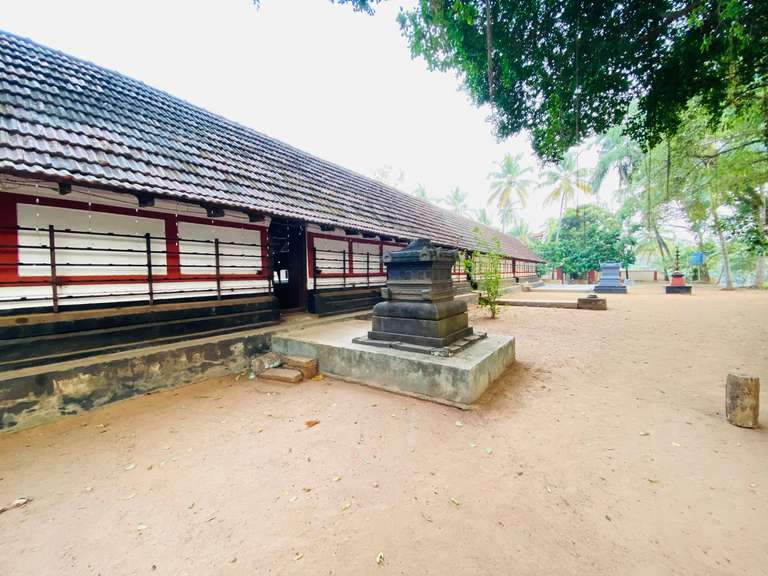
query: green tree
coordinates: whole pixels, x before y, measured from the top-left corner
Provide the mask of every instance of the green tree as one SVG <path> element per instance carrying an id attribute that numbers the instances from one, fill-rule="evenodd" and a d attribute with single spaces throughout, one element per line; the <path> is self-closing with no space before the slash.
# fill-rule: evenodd
<path id="1" fill-rule="evenodd" d="M 524 208 L 527 202 L 530 187 L 535 183 L 530 179 L 524 177 L 531 171 L 531 167 L 521 167 L 521 154 L 514 156 L 507 154 L 502 161 L 495 163 L 496 167 L 488 176 L 491 186 L 491 194 L 487 203 L 495 203 L 500 210 L 516 205 Z"/>
<path id="2" fill-rule="evenodd" d="M 499 239 L 495 236 L 489 241 L 478 227 L 475 231 L 477 243 L 482 249 L 473 253 L 471 267 L 480 289 L 479 306 L 489 309 L 492 320 L 497 317 L 499 305 L 498 301 L 501 294 L 501 251 Z"/>
<path id="3" fill-rule="evenodd" d="M 530 244 L 530 228 L 527 222 L 520 218 L 516 218 L 507 231 L 509 235 L 518 239 L 526 245 Z"/>
<path id="4" fill-rule="evenodd" d="M 555 238 L 559 238 L 560 230 L 560 224 L 562 220 L 565 207 L 575 201 L 580 191 L 586 195 L 591 194 L 591 189 L 587 181 L 588 173 L 584 168 L 577 167 L 577 155 L 570 151 L 560 162 L 548 168 L 543 175 L 544 179 L 541 185 L 549 190 L 548 194 L 545 199 L 545 203 L 560 203 L 558 222 Z"/>
<path id="5" fill-rule="evenodd" d="M 488 212 L 485 208 L 482 208 L 474 210 L 475 220 L 480 223 L 489 226 L 492 224 L 492 219 Z"/>
<path id="6" fill-rule="evenodd" d="M 451 210 L 460 215 L 464 215 L 469 211 L 466 202 L 468 194 L 458 187 L 454 187 L 442 200 Z"/>
<path id="7" fill-rule="evenodd" d="M 413 189 L 412 195 L 418 198 L 429 201 L 430 199 L 428 194 L 424 185 L 420 183 Z"/>
<path id="8" fill-rule="evenodd" d="M 508 205 L 498 210 L 500 211 L 498 213 L 499 225 L 502 232 L 507 233 L 510 228 L 514 225 L 517 220 L 517 216 L 512 206 Z"/>
<path id="9" fill-rule="evenodd" d="M 543 242 L 535 243 L 534 248 L 552 266 L 561 267 L 566 274 L 577 277 L 581 277 L 591 270 L 597 270 L 602 262 L 617 261 L 625 268 L 635 262 L 635 253 L 636 241 L 633 235 L 634 230 L 627 232 L 613 215 L 597 205 L 584 205 L 577 209 L 571 208 L 567 210 L 562 219 L 560 238 L 553 229 Z"/>
<path id="10" fill-rule="evenodd" d="M 619 177 L 619 196 L 624 199 L 629 192 L 632 174 L 642 158 L 642 150 L 639 144 L 626 134 L 621 126 L 615 126 L 597 138 L 598 160 L 592 172 L 591 187 L 596 195 L 599 191 L 605 178 L 612 169 L 616 169 Z"/>
<path id="11" fill-rule="evenodd" d="M 723 228 L 727 236 L 731 239 L 742 243 L 747 253 L 756 259 L 754 285 L 759 288 L 765 287 L 766 278 L 766 257 L 768 257 L 768 228 L 766 224 L 768 217 L 768 193 L 765 186 L 745 190 L 736 196 L 733 201 L 733 213 L 723 218 Z"/>
<path id="12" fill-rule="evenodd" d="M 646 225 L 650 228 L 681 214 L 688 222 L 690 231 L 696 236 L 700 251 L 704 252 L 705 233 L 712 234 L 719 247 L 719 258 L 726 287 L 730 289 L 734 284 L 731 256 L 731 244 L 735 241 L 740 242 L 739 236 L 727 234 L 728 228 L 735 229 L 739 227 L 733 219 L 725 219 L 731 211 L 738 221 L 745 222 L 745 214 L 738 209 L 748 204 L 748 195 L 762 189 L 768 180 L 768 150 L 763 141 L 766 127 L 762 111 L 763 99 L 757 96 L 751 105 L 726 109 L 720 123 L 713 126 L 703 104 L 694 100 L 685 112 L 682 125 L 676 134 L 647 152 L 641 162 L 641 168 L 635 171 L 637 190 L 634 201 L 643 214 Z M 741 257 L 740 267 L 750 264 L 749 258 Z M 759 219 L 760 214 L 753 203 L 753 219 Z M 759 253 L 752 252 L 759 267 Z M 742 245 L 734 245 L 733 249 L 741 251 Z M 671 255 L 667 254 L 667 262 L 671 262 Z"/>
<path id="13" fill-rule="evenodd" d="M 716 122 L 729 104 L 738 107 L 768 82 L 768 2 L 755 0 L 627 0 L 623 2 L 585 2 L 581 0 L 420 0 L 416 6 L 402 11 L 398 20 L 414 57 L 423 57 L 431 69 L 456 71 L 476 104 L 492 106 L 491 119 L 500 138 L 526 130 L 531 133 L 535 151 L 545 160 L 556 161 L 585 137 L 604 133 L 623 122 L 634 100 L 639 112 L 631 118 L 626 129 L 641 143 L 653 145 L 679 128 L 690 99 L 698 96 L 709 119 Z"/>

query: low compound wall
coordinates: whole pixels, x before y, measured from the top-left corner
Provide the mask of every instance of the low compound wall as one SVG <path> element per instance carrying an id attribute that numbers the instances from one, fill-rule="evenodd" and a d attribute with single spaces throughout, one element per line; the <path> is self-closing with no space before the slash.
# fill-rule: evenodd
<path id="1" fill-rule="evenodd" d="M 266 329 L 249 333 L 214 337 L 119 353 L 2 373 L 0 377 L 0 431 L 25 428 L 65 415 L 72 415 L 112 402 L 163 388 L 170 388 L 248 370 L 251 359 L 269 349 L 272 332 Z"/>

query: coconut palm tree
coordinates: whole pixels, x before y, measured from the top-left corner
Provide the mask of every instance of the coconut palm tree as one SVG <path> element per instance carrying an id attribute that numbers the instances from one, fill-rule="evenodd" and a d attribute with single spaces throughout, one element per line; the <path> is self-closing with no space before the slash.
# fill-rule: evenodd
<path id="1" fill-rule="evenodd" d="M 474 210 L 475 220 L 480 223 L 489 226 L 492 224 L 492 220 L 486 208 L 482 208 Z"/>
<path id="2" fill-rule="evenodd" d="M 497 168 L 488 175 L 491 185 L 491 195 L 487 203 L 495 203 L 499 209 L 503 209 L 511 205 L 518 204 L 523 208 L 526 204 L 530 187 L 534 184 L 532 180 L 525 178 L 525 175 L 531 171 L 530 167 L 522 168 L 521 163 L 521 154 L 514 156 L 507 154 L 502 161 L 495 163 Z"/>
<path id="3" fill-rule="evenodd" d="M 468 196 L 467 192 L 463 191 L 458 187 L 454 187 L 447 196 L 446 196 L 441 200 L 446 204 L 456 213 L 460 215 L 466 215 L 468 208 L 466 202 Z"/>
<path id="4" fill-rule="evenodd" d="M 501 231 L 506 233 L 515 223 L 517 218 L 515 212 L 511 206 L 507 205 L 499 210 L 498 217 Z"/>
<path id="5" fill-rule="evenodd" d="M 544 202 L 548 204 L 559 202 L 560 206 L 555 241 L 559 240 L 562 217 L 565 206 L 575 201 L 580 191 L 586 195 L 591 195 L 592 189 L 587 181 L 588 171 L 583 168 L 577 168 L 577 160 L 574 152 L 568 152 L 561 162 L 552 166 L 544 172 L 544 181 L 539 185 L 550 190 Z"/>
<path id="6" fill-rule="evenodd" d="M 521 219 L 516 219 L 512 225 L 509 229 L 508 234 L 513 237 L 517 238 L 525 244 L 528 244 L 530 240 L 530 228 L 528 224 L 525 220 Z"/>
<path id="7" fill-rule="evenodd" d="M 622 126 L 617 126 L 610 129 L 597 139 L 598 155 L 598 160 L 592 173 L 591 188 L 597 195 L 605 178 L 612 169 L 616 169 L 619 177 L 620 194 L 624 197 L 628 192 L 633 171 L 640 162 L 643 156 L 642 150 L 638 144 L 628 136 L 624 134 Z"/>
<path id="8" fill-rule="evenodd" d="M 419 182 L 413 191 L 412 195 L 418 198 L 425 200 L 429 200 L 428 194 L 424 185 Z"/>

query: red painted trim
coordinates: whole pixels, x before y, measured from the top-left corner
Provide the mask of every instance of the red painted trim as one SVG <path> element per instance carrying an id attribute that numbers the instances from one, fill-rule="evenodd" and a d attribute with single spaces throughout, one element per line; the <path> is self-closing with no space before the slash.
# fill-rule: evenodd
<path id="1" fill-rule="evenodd" d="M 167 276 L 175 278 L 181 277 L 181 260 L 177 220 L 174 216 L 169 216 L 165 218 L 166 256 L 166 262 Z"/>
<path id="2" fill-rule="evenodd" d="M 208 218 L 173 214 L 161 211 L 154 211 L 138 208 L 130 208 L 92 203 L 62 198 L 56 198 L 15 193 L 3 193 L 2 196 L 10 198 L 19 203 L 31 204 L 115 214 L 146 218 L 165 219 L 169 217 L 174 218 L 181 222 L 197 223 L 220 227 L 259 230 L 266 229 L 266 225 L 232 222 Z"/>
<path id="3" fill-rule="evenodd" d="M 16 229 L 17 223 L 17 212 L 16 203 L 14 199 L 5 194 L 0 194 L 0 244 L 5 245 L 18 245 L 18 234 Z M 0 280 L 5 281 L 12 281 L 18 278 L 18 269 L 15 265 L 19 262 L 18 248 L 14 247 L 0 249 Z"/>
<path id="4" fill-rule="evenodd" d="M 58 285 L 95 285 L 128 283 L 147 282 L 147 275 L 123 275 L 103 276 L 99 275 L 83 276 L 57 276 Z M 50 276 L 17 276 L 16 280 L 12 279 L 5 280 L 9 284 L 0 284 L 0 287 L 50 286 Z M 212 274 L 199 274 L 192 277 L 171 277 L 167 275 L 153 275 L 153 283 L 166 282 L 202 282 L 215 280 L 216 276 Z M 222 282 L 245 280 L 267 280 L 266 274 L 232 274 L 230 275 L 220 275 Z"/>
<path id="5" fill-rule="evenodd" d="M 265 230 L 267 227 L 263 225 L 247 223 L 233 222 L 226 221 L 209 218 L 197 217 L 193 216 L 179 215 L 177 220 L 180 222 L 194 223 L 208 225 L 218 227 L 223 227 L 240 229 L 259 230 Z"/>
<path id="6" fill-rule="evenodd" d="M 261 248 L 260 246 L 261 254 L 261 268 L 265 277 L 268 277 L 270 272 L 269 271 L 268 250 L 269 252 L 268 243 L 268 227 L 262 227 L 260 238 Z"/>
<path id="7" fill-rule="evenodd" d="M 318 273 L 318 279 L 323 278 L 340 278 L 344 277 L 344 274 L 340 273 Z M 347 273 L 345 278 L 365 278 L 369 275 L 363 272 L 359 273 Z M 370 275 L 371 278 L 382 276 L 386 275 L 381 272 L 374 272 L 372 271 Z"/>
<path id="8" fill-rule="evenodd" d="M 384 243 L 379 244 L 379 265 L 380 263 L 379 269 L 379 273 L 384 272 L 384 268 L 383 257 L 384 254 L 383 249 Z"/>
<path id="9" fill-rule="evenodd" d="M 17 209 L 18 204 L 40 205 L 68 209 L 74 209 L 152 219 L 164 221 L 164 233 L 166 240 L 166 274 L 153 276 L 153 281 L 160 282 L 182 281 L 186 282 L 203 281 L 215 279 L 215 275 L 187 273 L 182 272 L 178 230 L 178 221 L 230 228 L 254 230 L 260 231 L 261 245 L 261 274 L 221 274 L 222 281 L 238 280 L 258 280 L 267 279 L 267 259 L 266 250 L 267 226 L 261 225 L 218 221 L 214 219 L 179 215 L 168 213 L 95 204 L 61 198 L 54 198 L 14 193 L 0 193 L 0 227 L 13 227 L 18 226 Z M 50 285 L 50 276 L 20 276 L 18 272 L 19 252 L 18 248 L 0 248 L 0 264 L 16 264 L 17 266 L 0 265 L 0 282 L 7 282 L 0 287 L 21 286 Z M 95 285 L 143 281 L 147 280 L 147 275 L 83 275 L 57 276 L 58 283 L 73 285 L 86 282 Z M 16 230 L 4 230 L 0 228 L 0 244 L 11 245 L 18 244 L 18 234 Z"/>

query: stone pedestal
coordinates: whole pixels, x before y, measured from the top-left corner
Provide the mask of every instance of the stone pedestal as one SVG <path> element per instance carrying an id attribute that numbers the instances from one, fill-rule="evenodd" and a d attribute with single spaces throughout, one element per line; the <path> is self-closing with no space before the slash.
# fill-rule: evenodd
<path id="1" fill-rule="evenodd" d="M 620 264 L 616 262 L 606 262 L 601 264 L 601 274 L 599 282 L 594 288 L 594 292 L 599 293 L 612 293 L 627 294 L 627 289 L 620 279 Z"/>
<path id="2" fill-rule="evenodd" d="M 387 286 L 381 290 L 386 301 L 377 304 L 373 310 L 372 328 L 366 339 L 358 339 L 361 343 L 429 353 L 437 355 L 450 355 L 483 336 L 474 334 L 468 322 L 467 305 L 465 301 L 455 300 L 451 271 L 457 257 L 457 251 L 440 248 L 423 239 L 413 241 L 403 250 L 386 254 L 384 260 L 387 266 Z"/>

